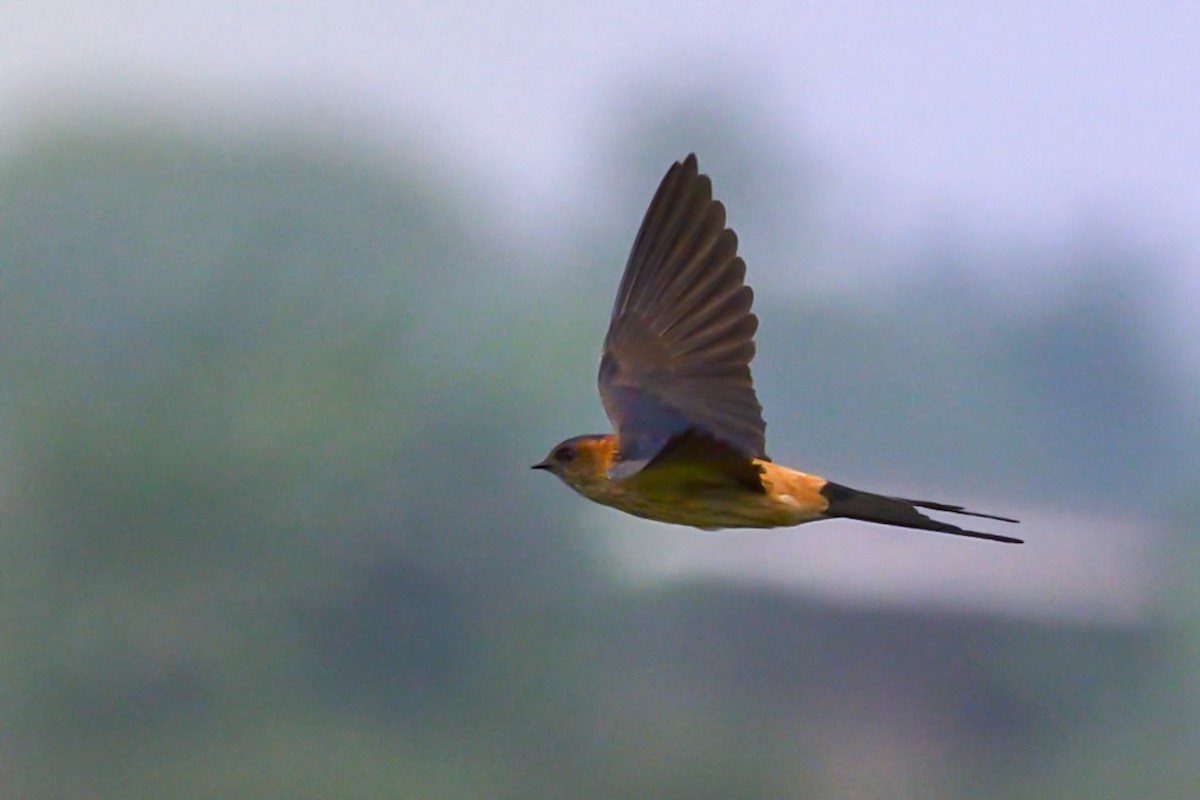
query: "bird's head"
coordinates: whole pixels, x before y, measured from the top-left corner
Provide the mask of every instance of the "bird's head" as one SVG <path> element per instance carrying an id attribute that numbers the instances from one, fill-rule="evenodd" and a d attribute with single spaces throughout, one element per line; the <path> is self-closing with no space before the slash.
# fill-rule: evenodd
<path id="1" fill-rule="evenodd" d="M 615 441 L 612 435 L 593 435 L 574 436 L 556 445 L 541 462 L 534 464 L 532 468 L 550 471 L 570 487 L 586 495 L 588 487 L 607 482 L 607 471 L 612 462 L 615 449 Z"/>

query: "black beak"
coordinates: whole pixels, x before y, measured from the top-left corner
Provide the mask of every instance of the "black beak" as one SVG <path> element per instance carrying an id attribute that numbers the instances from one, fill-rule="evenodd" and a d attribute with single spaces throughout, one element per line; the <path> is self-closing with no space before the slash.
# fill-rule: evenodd
<path id="1" fill-rule="evenodd" d="M 531 469 L 540 470 L 547 470 L 551 469 L 551 465 L 548 462 L 545 461 L 532 465 Z"/>

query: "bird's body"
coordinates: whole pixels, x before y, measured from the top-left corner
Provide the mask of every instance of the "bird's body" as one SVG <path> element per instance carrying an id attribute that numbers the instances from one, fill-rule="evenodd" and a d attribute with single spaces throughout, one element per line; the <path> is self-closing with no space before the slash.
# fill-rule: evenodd
<path id="1" fill-rule="evenodd" d="M 732 480 L 726 472 L 702 461 L 680 460 L 651 469 L 644 469 L 623 479 L 610 479 L 608 473 L 617 457 L 618 445 L 616 437 L 610 434 L 576 437 L 564 445 L 576 448 L 574 460 L 585 469 L 577 469 L 578 479 L 569 482 L 572 488 L 590 500 L 648 519 L 712 530 L 727 528 L 769 528 L 791 526 L 822 518 L 828 504 L 820 494 L 823 479 L 758 459 L 748 460 L 752 470 L 758 471 L 757 482 Z"/>
<path id="2" fill-rule="evenodd" d="M 785 527 L 837 516 L 1016 544 L 1020 539 L 968 530 L 927 517 L 918 507 L 1015 523 L 1008 518 L 967 511 L 959 506 L 870 494 L 774 463 L 765 454 L 765 425 L 749 374 L 758 319 L 750 311 L 753 293 L 744 283 L 745 264 L 736 254 L 737 236 L 725 226 L 724 206 L 712 199 L 710 179 L 699 173 L 694 155 L 670 168 L 650 205 L 634 243 L 616 299 L 599 372 L 601 398 L 617 433 L 574 437 L 557 445 L 535 468 L 549 470 L 584 497 L 640 517 L 705 529 Z"/>

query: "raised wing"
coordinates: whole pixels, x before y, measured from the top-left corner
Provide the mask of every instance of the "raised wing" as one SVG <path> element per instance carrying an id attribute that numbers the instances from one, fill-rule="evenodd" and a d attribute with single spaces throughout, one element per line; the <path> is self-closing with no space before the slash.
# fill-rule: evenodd
<path id="1" fill-rule="evenodd" d="M 754 293 L 744 282 L 745 264 L 737 254 L 737 235 L 726 227 L 724 205 L 712 199 L 711 180 L 699 172 L 694 154 L 670 167 L 651 202 L 631 251 L 614 305 L 599 372 L 599 387 L 604 407 L 618 434 L 621 463 L 615 472 L 628 475 L 643 467 L 674 437 L 692 428 L 743 455 L 765 459 L 765 426 L 750 375 L 757 319 L 750 310 Z"/>

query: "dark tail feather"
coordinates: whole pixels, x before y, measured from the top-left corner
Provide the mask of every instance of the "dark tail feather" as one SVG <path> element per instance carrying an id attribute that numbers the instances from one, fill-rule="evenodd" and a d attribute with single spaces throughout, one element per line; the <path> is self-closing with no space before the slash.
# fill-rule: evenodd
<path id="1" fill-rule="evenodd" d="M 917 507 L 1014 523 L 1016 519 L 969 511 L 959 506 L 930 502 L 887 497 L 860 491 L 828 481 L 820 491 L 830 504 L 825 512 L 828 517 L 841 517 L 889 525 L 944 533 L 1014 544 L 1024 544 L 1023 540 L 997 534 L 973 531 L 932 519 L 919 511 Z"/>

